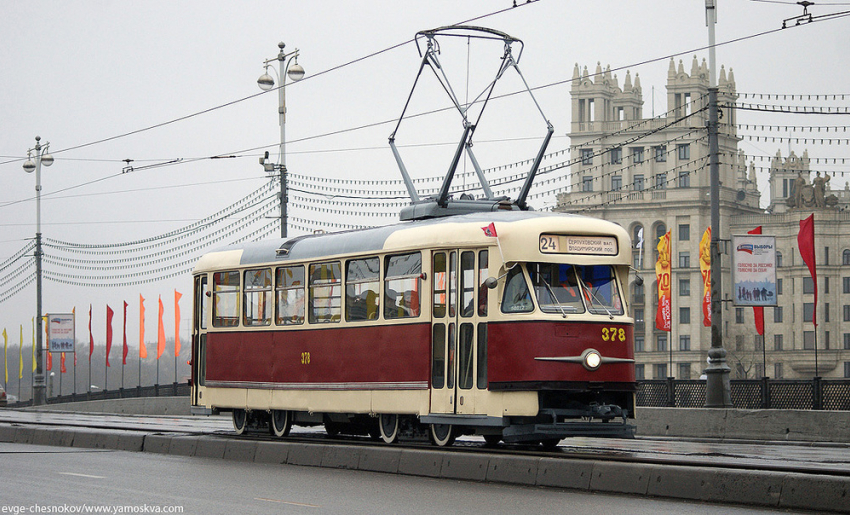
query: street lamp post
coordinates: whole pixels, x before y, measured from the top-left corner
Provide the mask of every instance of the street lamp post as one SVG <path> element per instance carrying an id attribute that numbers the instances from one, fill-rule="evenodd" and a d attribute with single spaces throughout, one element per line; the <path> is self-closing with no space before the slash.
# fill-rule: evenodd
<path id="1" fill-rule="evenodd" d="M 265 71 L 256 82 L 263 91 L 270 91 L 275 85 L 274 78 L 267 73 L 272 62 L 278 60 L 280 73 L 275 70 L 280 83 L 278 87 L 279 95 L 279 107 L 280 143 L 278 165 L 265 162 L 268 157 L 259 159 L 266 171 L 271 172 L 278 170 L 280 174 L 281 238 L 287 238 L 287 183 L 285 159 L 285 115 L 286 111 L 285 96 L 285 78 L 287 74 L 292 81 L 299 81 L 305 76 L 304 68 L 297 63 L 299 52 L 298 48 L 288 54 L 284 51 L 285 43 L 278 43 L 279 53 L 276 58 L 264 60 Z"/>
<path id="2" fill-rule="evenodd" d="M 22 168 L 28 173 L 36 172 L 36 192 L 37 224 L 35 245 L 37 305 L 36 326 L 36 373 L 34 378 L 33 395 L 33 405 L 42 405 L 46 403 L 46 389 L 43 365 L 42 312 L 42 252 L 41 229 L 41 166 L 51 166 L 54 161 L 52 155 L 48 153 L 49 142 L 41 145 L 39 136 L 36 136 L 36 146 L 28 151 L 28 157 Z M 35 162 L 31 161 L 33 152 L 35 156 Z"/>

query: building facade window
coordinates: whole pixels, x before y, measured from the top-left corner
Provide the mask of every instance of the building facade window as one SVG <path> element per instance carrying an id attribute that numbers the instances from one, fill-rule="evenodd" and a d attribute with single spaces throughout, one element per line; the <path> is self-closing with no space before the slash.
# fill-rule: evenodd
<path id="1" fill-rule="evenodd" d="M 850 350 L 850 333 L 844 333 L 843 336 L 843 346 L 845 350 Z"/>
<path id="2" fill-rule="evenodd" d="M 644 309 L 642 308 L 636 308 L 634 311 L 635 323 L 638 324 L 642 324 L 645 322 L 644 315 Z"/>
<path id="3" fill-rule="evenodd" d="M 663 190 L 667 188 L 666 174 L 664 173 L 659 173 L 655 175 L 656 181 L 655 188 L 659 190 Z"/>
<path id="4" fill-rule="evenodd" d="M 814 350 L 815 346 L 815 335 L 814 331 L 803 331 L 803 350 Z"/>
<path id="5" fill-rule="evenodd" d="M 814 303 L 803 303 L 803 322 L 813 322 L 814 312 Z"/>
<path id="6" fill-rule="evenodd" d="M 618 191 L 622 189 L 622 176 L 618 175 L 616 175 L 611 177 L 611 190 L 614 191 Z"/>
<path id="7" fill-rule="evenodd" d="M 782 379 L 784 376 L 783 369 L 783 365 L 780 361 L 780 363 L 775 363 L 774 366 L 774 378 L 777 379 Z"/>
<path id="8" fill-rule="evenodd" d="M 778 268 L 782 266 L 782 256 L 781 252 L 777 251 L 776 254 L 776 267 Z"/>
<path id="9" fill-rule="evenodd" d="M 690 324 L 691 320 L 690 321 L 691 316 L 690 307 L 679 307 L 679 324 Z"/>
<path id="10" fill-rule="evenodd" d="M 622 147 L 611 148 L 610 155 L 610 164 L 622 164 Z"/>
<path id="11" fill-rule="evenodd" d="M 843 288 L 843 293 L 846 294 L 850 294 L 850 277 L 844 277 L 842 278 Z"/>
<path id="12" fill-rule="evenodd" d="M 842 253 L 842 264 L 845 265 L 850 265 L 850 249 L 845 249 Z"/>
<path id="13" fill-rule="evenodd" d="M 634 341 L 635 339 L 635 352 L 644 352 L 645 350 L 645 341 L 644 336 L 640 335 L 642 336 L 635 336 Z"/>
<path id="14" fill-rule="evenodd" d="M 679 241 L 690 241 L 690 228 L 689 224 L 679 224 L 678 228 L 679 236 Z"/>
<path id="15" fill-rule="evenodd" d="M 689 252 L 680 252 L 679 255 L 679 268 L 689 268 L 690 266 L 690 259 Z"/>
<path id="16" fill-rule="evenodd" d="M 640 174 L 638 174 L 634 176 L 634 185 L 633 187 L 635 191 L 642 191 L 646 188 L 645 187 L 644 175 Z"/>
<path id="17" fill-rule="evenodd" d="M 666 145 L 662 145 L 654 147 L 655 159 L 656 162 L 666 162 L 667 158 L 667 154 Z"/>
<path id="18" fill-rule="evenodd" d="M 774 318 L 774 323 L 781 323 L 783 320 L 783 308 L 780 306 L 776 306 L 773 308 Z"/>
<path id="19" fill-rule="evenodd" d="M 677 144 L 678 159 L 681 161 L 686 161 L 690 159 L 690 148 L 689 144 Z"/>
<path id="20" fill-rule="evenodd" d="M 686 278 L 680 278 L 679 283 L 679 296 L 690 296 L 690 279 Z"/>
<path id="21" fill-rule="evenodd" d="M 632 155 L 632 162 L 635 164 L 639 164 L 643 163 L 644 159 L 644 147 L 632 147 L 631 151 Z"/>
<path id="22" fill-rule="evenodd" d="M 811 276 L 803 276 L 803 294 L 814 294 L 814 282 Z"/>
<path id="23" fill-rule="evenodd" d="M 593 178 L 590 176 L 585 176 L 582 180 L 582 191 L 585 192 L 592 192 L 593 190 Z"/>
<path id="24" fill-rule="evenodd" d="M 691 363 L 678 363 L 678 375 L 679 379 L 686 380 L 691 379 Z"/>
<path id="25" fill-rule="evenodd" d="M 774 334 L 774 349 L 775 351 L 779 351 L 783 350 L 783 335 L 781 334 Z"/>
<path id="26" fill-rule="evenodd" d="M 845 362 L 844 365 L 844 377 L 846 378 L 850 378 L 850 362 Z"/>
<path id="27" fill-rule="evenodd" d="M 667 364 L 654 364 L 654 379 L 663 379 L 667 377 Z"/>
<path id="28" fill-rule="evenodd" d="M 777 295 L 782 295 L 782 291 L 783 287 L 782 282 L 783 284 L 783 280 L 780 278 L 781 279 L 777 279 L 777 284 L 776 282 L 777 288 Z"/>
<path id="29" fill-rule="evenodd" d="M 678 186 L 681 188 L 688 188 L 690 185 L 690 171 L 679 171 L 678 176 Z"/>
<path id="30" fill-rule="evenodd" d="M 736 307 L 738 308 L 735 308 L 735 314 L 736 324 L 743 324 L 744 322 L 744 309 L 740 307 Z"/>
<path id="31" fill-rule="evenodd" d="M 667 351 L 667 344 L 668 342 L 666 333 L 656 335 L 656 351 L 661 352 Z"/>
<path id="32" fill-rule="evenodd" d="M 593 149 L 581 149 L 581 155 L 582 165 L 589 166 L 593 164 Z"/>
<path id="33" fill-rule="evenodd" d="M 643 364 L 636 364 L 635 367 L 635 379 L 638 380 L 645 380 L 645 365 Z"/>
<path id="34" fill-rule="evenodd" d="M 679 351 L 691 351 L 691 342 L 690 335 L 680 335 L 679 340 Z"/>

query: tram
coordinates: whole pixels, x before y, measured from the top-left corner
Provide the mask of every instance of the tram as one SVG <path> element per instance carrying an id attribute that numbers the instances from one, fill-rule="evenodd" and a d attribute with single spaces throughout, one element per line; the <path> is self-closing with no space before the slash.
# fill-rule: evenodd
<path id="1" fill-rule="evenodd" d="M 266 427 L 279 438 L 287 435 L 293 425 L 323 426 L 329 434 L 367 434 L 390 444 L 403 436 L 427 436 L 438 446 L 450 445 L 458 435 L 479 434 L 489 443 L 531 443 L 552 446 L 565 437 L 579 435 L 630 437 L 634 435 L 635 379 L 633 325 L 628 306 L 628 280 L 632 246 L 627 232 L 617 224 L 585 216 L 499 209 L 493 211 L 402 222 L 384 227 L 234 245 L 202 256 L 193 273 L 194 288 L 191 372 L 191 404 L 195 413 L 231 412 L 236 433 L 252 427 Z"/>

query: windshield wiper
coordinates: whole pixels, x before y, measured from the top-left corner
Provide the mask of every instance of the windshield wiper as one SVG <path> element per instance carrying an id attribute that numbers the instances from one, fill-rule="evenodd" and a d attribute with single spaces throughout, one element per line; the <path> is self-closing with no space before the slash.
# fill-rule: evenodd
<path id="1" fill-rule="evenodd" d="M 591 297 L 590 309 L 591 313 L 594 303 L 602 307 L 608 315 L 610 319 L 614 320 L 614 316 L 612 313 L 603 302 L 601 302 L 592 289 L 587 287 L 587 286 L 582 279 L 577 273 L 576 276 L 582 289 L 588 292 Z"/>
<path id="2" fill-rule="evenodd" d="M 554 302 L 557 306 L 561 312 L 563 318 L 567 318 L 567 314 L 564 308 L 555 295 L 555 294 L 548 282 L 545 279 L 542 274 L 538 273 L 538 277 L 543 283 L 550 295 Z"/>

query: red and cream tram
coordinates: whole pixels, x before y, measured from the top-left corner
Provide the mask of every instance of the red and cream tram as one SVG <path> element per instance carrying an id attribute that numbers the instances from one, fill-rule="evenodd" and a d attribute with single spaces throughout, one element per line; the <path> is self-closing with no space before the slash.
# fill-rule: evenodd
<path id="1" fill-rule="evenodd" d="M 324 425 L 329 434 L 362 433 L 394 443 L 400 435 L 428 435 L 436 445 L 448 445 L 460 434 L 482 434 L 489 444 L 497 441 L 553 444 L 570 435 L 632 436 L 635 387 L 633 321 L 628 312 L 627 289 L 631 252 L 629 234 L 617 224 L 582 216 L 521 211 L 497 211 L 407 222 L 371 229 L 244 244 L 205 254 L 195 267 L 192 361 L 192 403 L 195 413 L 232 412 L 237 434 L 249 427 L 266 427 L 277 436 L 286 436 L 292 425 Z"/>

